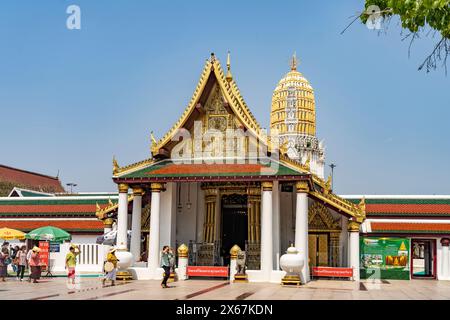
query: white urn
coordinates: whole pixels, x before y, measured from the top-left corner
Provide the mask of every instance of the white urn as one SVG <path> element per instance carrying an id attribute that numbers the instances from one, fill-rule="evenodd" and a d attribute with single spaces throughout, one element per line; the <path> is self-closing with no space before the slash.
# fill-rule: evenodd
<path id="1" fill-rule="evenodd" d="M 283 271 L 284 271 L 288 274 L 285 276 L 299 275 L 304 265 L 304 259 L 298 254 L 298 250 L 294 247 L 292 246 L 287 249 L 286 254 L 282 255 L 280 258 L 280 265 Z"/>
<path id="2" fill-rule="evenodd" d="M 117 265 L 120 270 L 125 270 L 131 266 L 133 261 L 133 255 L 129 252 L 125 250 L 122 250 L 118 249 L 115 253 L 116 256 L 118 260 L 119 260 Z"/>

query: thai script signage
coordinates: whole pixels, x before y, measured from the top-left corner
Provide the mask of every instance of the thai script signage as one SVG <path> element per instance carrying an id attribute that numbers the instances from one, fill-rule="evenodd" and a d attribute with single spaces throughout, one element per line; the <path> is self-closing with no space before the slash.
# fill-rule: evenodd
<path id="1" fill-rule="evenodd" d="M 352 268 L 348 268 L 330 267 L 314 267 L 313 266 L 312 271 L 313 276 L 334 277 L 351 277 L 353 276 L 353 272 Z"/>
<path id="2" fill-rule="evenodd" d="M 228 267 L 221 267 L 201 266 L 188 266 L 187 269 L 187 276 L 206 277 L 228 277 Z"/>

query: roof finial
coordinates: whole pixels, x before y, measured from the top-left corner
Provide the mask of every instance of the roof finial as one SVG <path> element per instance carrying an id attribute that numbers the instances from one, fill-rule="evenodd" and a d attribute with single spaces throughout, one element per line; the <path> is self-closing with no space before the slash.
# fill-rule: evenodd
<path id="1" fill-rule="evenodd" d="M 297 70 L 297 66 L 298 62 L 296 55 L 296 52 L 294 52 L 294 53 L 291 60 L 291 70 Z"/>
<path id="2" fill-rule="evenodd" d="M 231 68 L 230 55 L 230 51 L 228 51 L 227 58 L 227 72 L 226 79 L 229 83 L 232 79 L 232 75 L 230 70 Z"/>

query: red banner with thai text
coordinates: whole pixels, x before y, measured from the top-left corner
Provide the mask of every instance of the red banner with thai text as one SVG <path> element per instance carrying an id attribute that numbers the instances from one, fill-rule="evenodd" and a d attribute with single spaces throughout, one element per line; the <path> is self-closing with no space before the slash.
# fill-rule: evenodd
<path id="1" fill-rule="evenodd" d="M 39 256 L 41 265 L 43 265 L 48 266 L 49 256 L 49 242 L 47 241 L 39 241 L 39 250 L 40 248 Z"/>
<path id="2" fill-rule="evenodd" d="M 188 266 L 187 269 L 187 275 L 189 276 L 210 277 L 228 277 L 228 267 L 222 267 L 202 266 Z"/>
<path id="3" fill-rule="evenodd" d="M 353 269 L 351 268 L 328 267 L 314 267 L 313 266 L 312 271 L 313 276 L 317 276 L 336 277 L 352 277 L 353 275 Z"/>

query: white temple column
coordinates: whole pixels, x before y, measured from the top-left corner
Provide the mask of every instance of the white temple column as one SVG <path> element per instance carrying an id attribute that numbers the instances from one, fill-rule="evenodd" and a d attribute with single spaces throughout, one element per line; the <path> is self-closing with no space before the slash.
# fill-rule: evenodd
<path id="1" fill-rule="evenodd" d="M 127 250 L 127 235 L 128 225 L 127 227 L 128 221 L 128 190 L 129 186 L 126 184 L 119 184 L 119 200 L 118 204 L 117 227 L 117 232 L 116 245 L 118 249 L 122 249 Z"/>
<path id="2" fill-rule="evenodd" d="M 308 242 L 308 195 L 309 187 L 307 181 L 300 181 L 296 183 L 296 190 L 297 194 L 296 205 L 295 244 L 295 246 L 297 249 L 304 262 L 300 277 L 303 284 L 309 282 L 310 278 L 309 271 L 309 265 Z"/>
<path id="3" fill-rule="evenodd" d="M 282 254 L 280 252 L 280 199 L 279 182 L 274 180 L 273 187 L 273 193 L 272 197 L 273 205 L 273 232 L 272 230 L 273 238 L 273 270 L 279 270 L 279 259 Z"/>
<path id="4" fill-rule="evenodd" d="M 272 201 L 272 194 L 273 182 L 262 182 L 262 197 L 261 228 L 261 272 L 263 281 L 270 281 L 270 276 L 273 269 L 273 255 L 272 250 L 273 246 L 272 231 L 272 210 L 273 206 Z"/>
<path id="5" fill-rule="evenodd" d="M 350 266 L 353 270 L 353 281 L 360 281 L 360 268 L 359 263 L 360 257 L 360 248 L 359 239 L 360 223 L 350 220 L 348 224 L 349 238 L 349 245 L 350 247 L 349 252 L 350 252 L 349 256 Z"/>
<path id="6" fill-rule="evenodd" d="M 130 251 L 133 255 L 134 259 L 134 262 L 140 261 L 141 251 L 141 229 L 142 207 L 142 198 L 143 192 L 142 188 L 138 187 L 133 187 L 133 193 L 134 197 L 133 200 L 132 219 L 131 242 L 130 247 Z"/>
<path id="7" fill-rule="evenodd" d="M 160 246 L 159 242 L 160 224 L 160 204 L 161 192 L 164 186 L 160 183 L 151 183 L 151 205 L 150 228 L 149 237 L 148 260 L 148 266 L 150 273 L 150 278 L 158 278 L 155 271 L 159 268 L 160 258 Z"/>
<path id="8" fill-rule="evenodd" d="M 449 251 L 450 239 L 446 238 L 442 238 L 441 240 L 442 250 L 441 261 L 442 259 L 441 270 L 441 278 L 444 280 L 448 280 L 450 276 L 449 273 L 449 262 L 450 264 L 449 257 Z"/>

